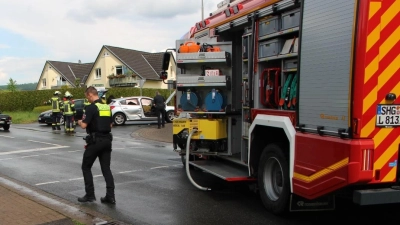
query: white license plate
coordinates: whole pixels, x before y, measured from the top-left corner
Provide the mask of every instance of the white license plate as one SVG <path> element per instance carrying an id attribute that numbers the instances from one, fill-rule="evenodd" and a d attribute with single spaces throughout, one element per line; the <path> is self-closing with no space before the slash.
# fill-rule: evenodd
<path id="1" fill-rule="evenodd" d="M 400 105 L 379 105 L 377 106 L 376 119 L 376 126 L 391 127 L 393 127 L 400 126 Z"/>

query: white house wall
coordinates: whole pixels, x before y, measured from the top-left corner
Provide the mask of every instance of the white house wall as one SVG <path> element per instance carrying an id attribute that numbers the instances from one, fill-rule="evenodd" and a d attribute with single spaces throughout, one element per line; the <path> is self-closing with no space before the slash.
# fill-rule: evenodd
<path id="1" fill-rule="evenodd" d="M 62 76 L 48 63 L 46 63 L 37 87 L 38 87 L 37 90 L 42 90 L 51 89 L 52 86 L 57 86 L 57 80 L 59 80 Z M 43 79 L 46 79 L 46 86 L 43 86 Z"/>

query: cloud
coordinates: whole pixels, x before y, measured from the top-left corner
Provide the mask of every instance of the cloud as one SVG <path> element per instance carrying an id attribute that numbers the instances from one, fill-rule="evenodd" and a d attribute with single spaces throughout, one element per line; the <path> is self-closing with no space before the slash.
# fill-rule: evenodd
<path id="1" fill-rule="evenodd" d="M 0 44 L 0 49 L 3 49 L 10 48 L 10 46 L 4 44 Z"/>
<path id="2" fill-rule="evenodd" d="M 31 48 L 18 51 L 17 47 L 1 40 L 0 49 L 8 47 L 14 58 L 6 58 L 12 56 L 4 54 L 0 58 L 0 67 L 4 76 L 34 76 L 25 78 L 15 79 L 21 84 L 22 80 L 37 81 L 46 60 L 52 60 L 70 62 L 94 62 L 103 45 L 108 45 L 149 52 L 158 51 L 168 48 L 175 47 L 175 40 L 179 39 L 184 34 L 201 19 L 201 0 L 159 0 L 155 1 L 143 0 L 61 0 L 42 0 L 30 1 L 20 0 L 8 1 L 0 0 L 3 10 L 0 16 L 0 28 L 29 41 Z M 204 16 L 216 9 L 216 5 L 222 0 L 204 0 Z M 1 63 L 5 60 L 9 60 L 16 68 Z M 38 58 L 26 58 L 26 53 L 33 53 Z M 5 82 L 0 79 L 0 84 Z"/>
<path id="3" fill-rule="evenodd" d="M 29 83 L 37 82 L 39 79 L 43 68 L 45 64 L 46 60 L 42 58 L 24 58 L 8 57 L 4 57 L 0 59 L 0 85 L 4 85 L 7 84 L 10 78 L 17 81 L 18 84 Z"/>
<path id="4" fill-rule="evenodd" d="M 104 19 L 107 18 L 125 18 L 134 21 L 139 18 L 145 19 L 168 18 L 174 18 L 183 15 L 189 15 L 195 13 L 201 9 L 201 1 L 197 0 L 160 0 L 156 1 L 142 0 L 137 0 L 133 1 L 129 0 L 105 0 L 101 1 L 93 0 L 86 0 L 76 8 L 72 9 L 68 12 L 69 16 L 72 15 L 79 17 L 72 17 L 75 19 L 81 19 L 84 15 L 90 22 L 94 18 Z"/>

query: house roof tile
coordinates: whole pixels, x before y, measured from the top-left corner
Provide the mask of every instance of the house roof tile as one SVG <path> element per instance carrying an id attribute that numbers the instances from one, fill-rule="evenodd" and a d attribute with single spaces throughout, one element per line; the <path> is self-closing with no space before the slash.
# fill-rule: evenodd
<path id="1" fill-rule="evenodd" d="M 135 50 L 111 46 L 107 46 L 103 46 L 110 51 L 115 56 L 133 71 L 141 77 L 150 80 L 160 80 L 159 76 L 157 71 L 161 68 L 162 58 L 157 62 L 156 60 L 158 56 L 151 56 L 154 54 L 159 54 L 157 53 L 151 53 Z"/>
<path id="2" fill-rule="evenodd" d="M 68 62 L 52 61 L 48 61 L 48 63 L 52 65 L 54 69 L 55 69 L 73 86 L 75 86 L 75 82 L 76 78 L 81 78 L 79 79 L 83 80 L 84 76 L 89 74 L 91 69 L 93 65 L 93 63 L 74 63 Z"/>

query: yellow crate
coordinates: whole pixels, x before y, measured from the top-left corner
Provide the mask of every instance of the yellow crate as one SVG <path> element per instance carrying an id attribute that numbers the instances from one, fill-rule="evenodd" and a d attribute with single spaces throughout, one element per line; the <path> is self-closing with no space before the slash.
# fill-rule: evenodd
<path id="1" fill-rule="evenodd" d="M 198 140 L 202 139 L 207 140 L 217 140 L 227 138 L 227 119 L 188 119 L 184 118 L 180 119 L 173 119 L 173 134 L 179 134 L 183 129 L 188 128 L 190 133 L 194 127 L 198 128 L 198 132 L 195 133 L 192 137 L 193 140 Z"/>

